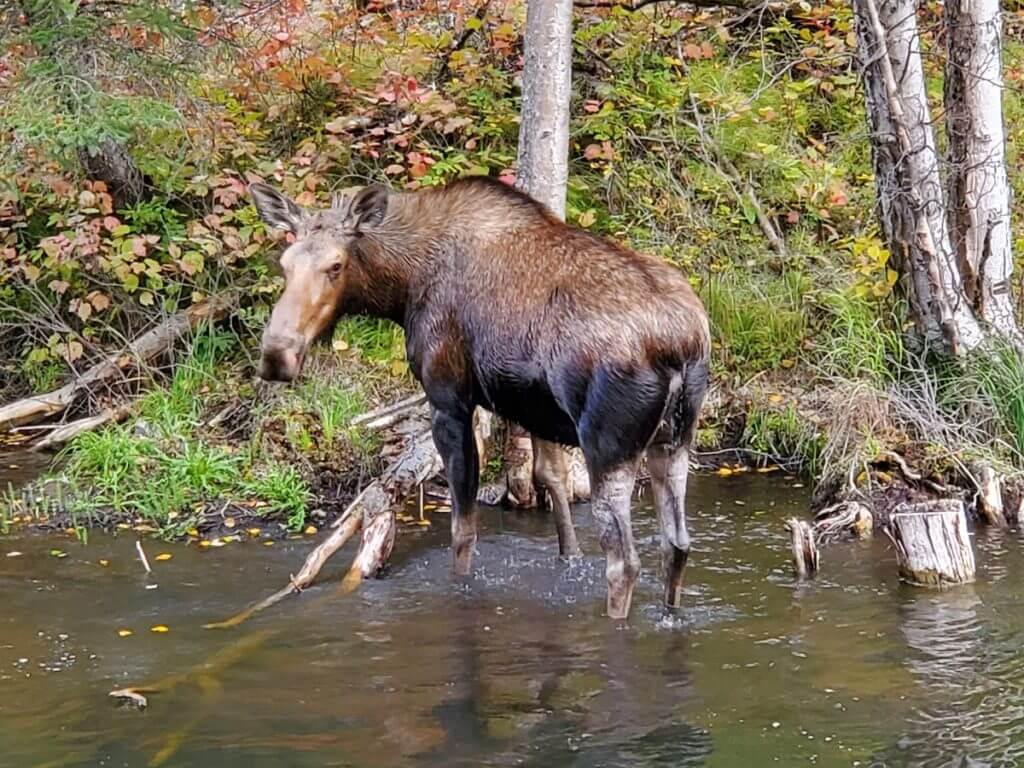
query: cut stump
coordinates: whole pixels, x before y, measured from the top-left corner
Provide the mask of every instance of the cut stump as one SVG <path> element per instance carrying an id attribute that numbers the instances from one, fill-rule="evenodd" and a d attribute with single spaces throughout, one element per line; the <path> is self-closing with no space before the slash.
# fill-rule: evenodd
<path id="1" fill-rule="evenodd" d="M 941 587 L 972 582 L 975 575 L 975 560 L 967 530 L 965 508 L 960 500 L 942 500 L 900 505 L 891 517 L 891 538 L 896 548 L 899 573 L 904 580 L 922 586 Z"/>

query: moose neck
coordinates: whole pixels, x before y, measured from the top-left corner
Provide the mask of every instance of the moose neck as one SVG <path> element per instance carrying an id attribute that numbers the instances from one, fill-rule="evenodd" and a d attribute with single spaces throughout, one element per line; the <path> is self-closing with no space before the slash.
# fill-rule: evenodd
<path id="1" fill-rule="evenodd" d="M 341 305 L 345 314 L 362 314 L 390 319 L 403 325 L 411 290 L 429 270 L 440 243 L 447 237 L 445 220 L 423 202 L 430 192 L 416 193 L 394 193 L 390 195 L 387 213 L 379 224 L 368 227 L 356 243 Z"/>

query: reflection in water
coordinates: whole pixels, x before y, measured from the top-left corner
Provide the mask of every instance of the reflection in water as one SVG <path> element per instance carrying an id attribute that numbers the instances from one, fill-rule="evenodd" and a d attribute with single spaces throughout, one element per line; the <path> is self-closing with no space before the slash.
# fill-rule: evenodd
<path id="1" fill-rule="evenodd" d="M 674 623 L 661 620 L 657 523 L 645 507 L 637 512 L 637 537 L 645 567 L 628 627 L 604 620 L 604 568 L 585 508 L 577 514 L 585 559 L 561 563 L 547 516 L 486 510 L 475 576 L 457 583 L 450 577 L 446 521 L 402 531 L 389 575 L 346 598 L 331 599 L 333 585 L 320 586 L 231 632 L 202 631 L 201 626 L 276 588 L 309 548 L 308 538 L 264 547 L 251 543 L 212 551 L 179 545 L 148 579 L 134 560 L 133 540 L 94 536 L 90 546 L 30 535 L 0 541 L 0 766 L 53 765 L 304 766 L 702 766 L 732 768 L 766 765 L 1007 765 L 1020 756 L 1024 672 L 1014 641 L 1024 628 L 1014 586 L 1024 575 L 1017 541 L 995 538 L 979 540 L 981 572 L 975 586 L 937 594 L 899 586 L 891 552 L 883 540 L 828 548 L 820 579 L 797 586 L 789 575 L 782 518 L 805 512 L 806 496 L 780 479 L 695 477 L 690 506 L 694 545 L 684 609 Z M 147 713 L 114 708 L 105 692 L 191 668 L 245 638 L 249 644 L 224 667 L 193 677 L 172 692 L 154 695 Z M 70 555 L 60 560 L 47 554 L 57 543 Z M 166 635 L 148 632 L 157 623 L 171 627 Z"/>
<path id="2" fill-rule="evenodd" d="M 1016 765 L 1024 760 L 1024 656 L 1019 652 L 1022 626 L 1019 602 L 1011 595 L 990 589 L 1006 574 L 1005 547 L 1019 547 L 1019 541 L 993 536 L 980 542 L 989 571 L 984 582 L 937 593 L 922 593 L 908 588 L 907 602 L 902 606 L 901 629 L 910 652 L 905 661 L 924 689 L 924 696 L 907 720 L 906 729 L 892 754 L 899 754 L 908 766 L 993 766 Z"/>

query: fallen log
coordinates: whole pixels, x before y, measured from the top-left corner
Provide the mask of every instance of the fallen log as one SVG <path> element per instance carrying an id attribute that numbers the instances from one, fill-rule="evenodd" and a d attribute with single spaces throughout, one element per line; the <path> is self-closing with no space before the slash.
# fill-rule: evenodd
<path id="1" fill-rule="evenodd" d="M 57 427 L 31 447 L 31 451 L 38 452 L 58 447 L 84 433 L 98 428 L 109 423 L 116 423 L 124 419 L 131 411 L 131 405 L 123 405 L 106 409 L 95 415 L 76 420 Z"/>
<path id="2" fill-rule="evenodd" d="M 217 319 L 225 315 L 235 301 L 232 296 L 220 296 L 197 304 L 166 319 L 150 330 L 133 340 L 125 349 L 109 356 L 60 388 L 51 392 L 22 399 L 0 408 L 0 431 L 6 431 L 16 426 L 33 423 L 58 414 L 70 407 L 79 397 L 97 383 L 108 380 L 129 367 L 147 362 L 168 349 L 189 331 L 205 319 Z"/>
<path id="3" fill-rule="evenodd" d="M 974 581 L 975 561 L 967 531 L 964 504 L 958 500 L 941 500 L 900 505 L 890 518 L 891 530 L 887 530 L 896 550 L 899 573 L 903 579 L 913 584 L 932 587 L 942 587 Z"/>
<path id="4" fill-rule="evenodd" d="M 276 604 L 290 595 L 297 594 L 312 584 L 327 561 L 359 530 L 363 530 L 360 547 L 343 582 L 343 592 L 352 589 L 364 578 L 371 576 L 383 567 L 393 548 L 396 528 L 394 508 L 417 487 L 441 470 L 442 464 L 429 431 L 425 431 L 410 441 L 379 479 L 372 482 L 362 491 L 333 525 L 333 532 L 309 554 L 299 572 L 281 589 L 226 620 L 203 625 L 208 629 L 223 629 L 236 627 L 254 615 Z"/>

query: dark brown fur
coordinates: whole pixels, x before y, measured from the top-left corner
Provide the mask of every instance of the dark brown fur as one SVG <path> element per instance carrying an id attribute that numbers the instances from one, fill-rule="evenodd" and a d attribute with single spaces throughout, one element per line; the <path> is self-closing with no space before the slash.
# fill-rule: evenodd
<path id="1" fill-rule="evenodd" d="M 315 330 L 288 324 L 300 312 L 319 318 L 343 312 L 386 316 L 405 327 L 409 363 L 435 410 L 435 437 L 447 467 L 455 501 L 453 532 L 456 555 L 467 563 L 475 535 L 471 511 L 476 491 L 476 452 L 471 437 L 473 408 L 481 406 L 517 422 L 545 440 L 581 446 L 599 488 L 603 477 L 620 477 L 631 488 L 636 459 L 653 443 L 675 453 L 688 448 L 706 386 L 710 342 L 705 311 L 685 277 L 670 265 L 564 224 L 528 196 L 489 179 L 471 178 L 440 188 L 411 193 L 388 192 L 376 187 L 343 194 L 331 210 L 307 213 L 262 188 L 253 190 L 265 219 L 274 222 L 280 213 L 297 234 L 292 271 L 341 259 L 337 281 L 329 280 L 315 294 L 331 306 L 319 311 L 303 306 L 302 296 L 285 294 L 290 311 L 276 309 L 264 341 L 264 366 L 274 379 L 294 377 L 304 352 L 289 347 Z M 608 551 L 620 551 L 630 572 L 632 560 L 621 552 L 633 546 L 611 528 L 604 533 L 617 541 Z M 617 518 L 608 522 L 621 528 L 621 487 L 613 493 Z M 686 555 L 672 554 L 676 569 Z"/>

